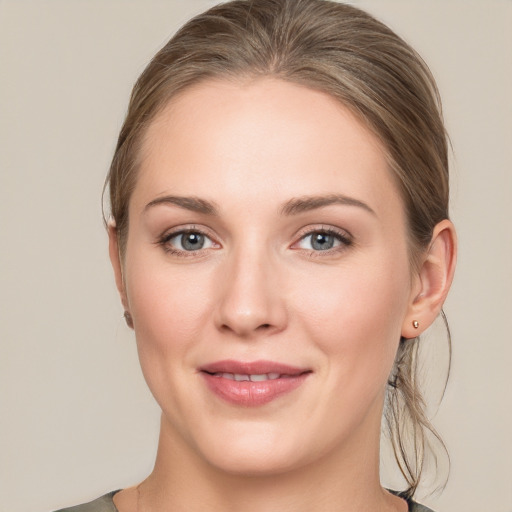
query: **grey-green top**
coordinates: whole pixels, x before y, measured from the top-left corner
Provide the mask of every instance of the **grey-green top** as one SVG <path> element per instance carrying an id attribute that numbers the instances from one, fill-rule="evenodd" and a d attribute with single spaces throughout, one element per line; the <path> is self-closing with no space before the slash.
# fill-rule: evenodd
<path id="1" fill-rule="evenodd" d="M 67 508 L 61 509 L 54 512 L 118 512 L 118 511 L 113 502 L 113 496 L 119 491 L 112 491 L 97 499 L 88 503 Z M 409 512 L 433 512 L 432 510 L 422 505 L 416 503 L 412 501 L 408 501 L 409 507 Z"/>
<path id="2" fill-rule="evenodd" d="M 83 504 L 62 509 L 54 512 L 118 512 L 118 511 L 114 504 L 113 499 L 114 495 L 120 490 L 115 490 L 117 491 L 112 491 L 90 502 Z"/>

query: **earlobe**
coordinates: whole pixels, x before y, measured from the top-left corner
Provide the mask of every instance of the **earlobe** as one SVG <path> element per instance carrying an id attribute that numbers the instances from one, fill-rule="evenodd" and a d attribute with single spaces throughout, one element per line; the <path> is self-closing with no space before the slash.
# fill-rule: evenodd
<path id="1" fill-rule="evenodd" d="M 109 247 L 109 256 L 113 269 L 117 288 L 119 292 L 122 304 L 125 311 L 129 311 L 129 307 L 123 276 L 123 271 L 118 242 L 117 230 L 114 222 L 109 221 L 108 225 Z"/>
<path id="2" fill-rule="evenodd" d="M 440 313 L 453 279 L 456 261 L 457 245 L 455 230 L 451 221 L 445 219 L 435 226 L 431 242 L 424 256 L 416 277 L 417 283 L 411 297 L 408 312 L 404 320 L 402 328 L 402 336 L 406 338 L 412 338 L 416 337 L 428 328 Z"/>

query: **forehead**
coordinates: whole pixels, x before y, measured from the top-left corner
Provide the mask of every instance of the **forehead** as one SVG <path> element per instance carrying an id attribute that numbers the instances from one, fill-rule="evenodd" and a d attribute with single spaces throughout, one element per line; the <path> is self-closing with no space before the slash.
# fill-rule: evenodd
<path id="1" fill-rule="evenodd" d="M 385 208 L 391 199 L 401 201 L 387 164 L 386 153 L 379 140 L 341 103 L 325 93 L 281 80 L 265 78 L 249 82 L 208 81 L 189 88 L 174 98 L 149 126 L 143 142 L 141 165 L 134 199 L 151 200 L 160 194 L 175 193 L 208 197 L 217 194 L 242 200 L 256 196 L 286 200 L 290 196 L 333 193 L 362 196 L 379 208 Z"/>

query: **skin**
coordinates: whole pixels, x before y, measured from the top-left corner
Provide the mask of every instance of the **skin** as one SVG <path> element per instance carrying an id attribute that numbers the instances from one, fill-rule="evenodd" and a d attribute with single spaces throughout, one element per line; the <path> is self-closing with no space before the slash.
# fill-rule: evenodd
<path id="1" fill-rule="evenodd" d="M 411 269 L 407 241 L 406 219 L 401 197 L 386 165 L 385 148 L 350 112 L 327 94 L 269 78 L 248 82 L 212 81 L 193 86 L 172 101 L 150 126 L 144 141 L 140 174 L 129 205 L 129 227 L 126 254 L 119 258 L 115 227 L 110 227 L 110 253 L 123 305 L 132 315 L 141 365 L 147 383 L 162 410 L 161 433 L 155 470 L 140 486 L 119 492 L 114 499 L 120 512 L 135 510 L 239 511 L 407 511 L 407 503 L 381 489 L 378 470 L 380 426 L 386 384 L 401 336 L 414 337 L 428 327 L 438 315 L 452 279 L 455 259 L 455 234 L 449 220 L 439 224 L 417 270 Z M 312 370 L 301 387 L 262 406 L 247 408 L 229 404 L 211 393 L 198 373 L 199 366 L 222 359 L 275 361 Z M 193 211 L 179 204 L 158 201 L 165 197 L 195 197 L 214 205 L 217 213 Z M 207 236 L 203 249 L 185 252 L 179 229 L 192 229 Z M 335 232 L 332 249 L 318 251 L 310 235 L 327 229 Z M 345 200 L 321 205 L 304 202 L 305 197 L 334 198 Z M 294 200 L 303 206 L 283 212 Z M 412 328 L 413 319 L 420 323 L 420 329 Z"/>

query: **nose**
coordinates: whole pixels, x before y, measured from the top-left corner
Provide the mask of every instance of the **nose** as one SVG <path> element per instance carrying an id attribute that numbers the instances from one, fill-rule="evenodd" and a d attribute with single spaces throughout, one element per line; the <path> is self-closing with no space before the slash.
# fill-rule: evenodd
<path id="1" fill-rule="evenodd" d="M 232 254 L 225 263 L 224 270 L 219 277 L 218 290 L 219 291 L 216 315 L 217 328 L 224 332 L 228 332 L 247 339 L 279 332 L 285 328 L 287 323 L 287 311 L 283 291 L 280 287 L 278 266 L 269 255 L 259 252 L 241 251 L 236 254 Z"/>

